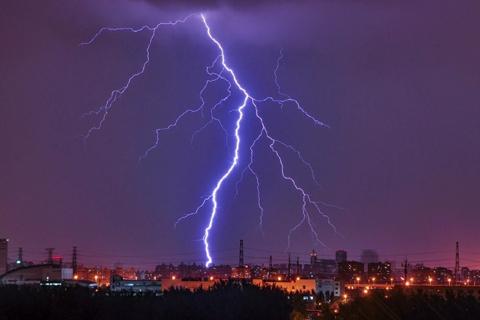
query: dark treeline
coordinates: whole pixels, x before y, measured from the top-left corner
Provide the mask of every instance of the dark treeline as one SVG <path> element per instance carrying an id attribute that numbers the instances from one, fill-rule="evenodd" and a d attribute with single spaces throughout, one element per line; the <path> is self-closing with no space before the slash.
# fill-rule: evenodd
<path id="1" fill-rule="evenodd" d="M 0 320 L 38 320 L 44 320 L 116 319 L 142 320 L 155 319 L 200 319 L 211 320 L 220 319 L 224 320 L 233 319 L 289 319 L 293 312 L 297 314 L 302 310 L 293 311 L 296 299 L 289 298 L 279 290 L 230 283 L 218 285 L 213 290 L 192 292 L 181 290 L 171 290 L 160 296 L 149 295 L 137 296 L 108 295 L 101 292 L 94 293 L 82 288 L 66 288 L 18 287 L 12 286 L 0 287 Z"/>
<path id="2" fill-rule="evenodd" d="M 472 293 L 467 291 L 455 293 L 446 291 L 445 296 L 437 294 L 430 294 L 420 291 L 413 294 L 404 294 L 401 289 L 397 289 L 390 292 L 386 296 L 385 291 L 371 292 L 368 296 L 356 298 L 350 303 L 341 306 L 335 318 L 332 313 L 324 319 L 346 319 L 350 320 L 369 319 L 381 320 L 385 319 L 400 320 L 406 319 L 411 320 L 476 320 L 480 319 L 480 302 Z"/>

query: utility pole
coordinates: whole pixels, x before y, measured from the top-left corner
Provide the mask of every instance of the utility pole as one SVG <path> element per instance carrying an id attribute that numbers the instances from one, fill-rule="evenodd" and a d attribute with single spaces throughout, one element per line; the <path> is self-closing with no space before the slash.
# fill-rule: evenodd
<path id="1" fill-rule="evenodd" d="M 53 264 L 53 254 L 54 248 L 46 248 L 47 254 L 47 264 Z"/>
<path id="2" fill-rule="evenodd" d="M 300 265 L 299 258 L 297 255 L 296 260 L 296 275 L 299 276 L 300 276 Z"/>
<path id="3" fill-rule="evenodd" d="M 402 264 L 403 268 L 404 266 L 404 281 L 407 282 L 408 280 L 408 261 L 407 257 L 406 257 L 403 263 Z"/>
<path id="4" fill-rule="evenodd" d="M 460 269 L 459 252 L 459 243 L 460 242 L 456 241 L 456 246 L 455 263 L 455 267 L 454 271 L 455 283 L 458 283 L 460 280 Z"/>
<path id="5" fill-rule="evenodd" d="M 288 253 L 288 279 L 292 278 L 291 277 L 291 255 L 292 254 Z"/>
<path id="6" fill-rule="evenodd" d="M 273 270 L 273 259 L 271 254 L 269 257 L 269 271 L 272 272 Z"/>
<path id="7" fill-rule="evenodd" d="M 75 246 L 73 247 L 72 256 L 72 265 L 73 275 L 75 275 L 77 271 L 77 247 Z"/>
<path id="8" fill-rule="evenodd" d="M 312 267 L 316 264 L 317 260 L 317 254 L 313 248 L 312 251 L 310 255 L 310 263 L 312 266 Z"/>
<path id="9" fill-rule="evenodd" d="M 24 248 L 20 247 L 18 249 L 18 255 L 16 263 L 19 264 L 23 264 L 23 249 Z"/>

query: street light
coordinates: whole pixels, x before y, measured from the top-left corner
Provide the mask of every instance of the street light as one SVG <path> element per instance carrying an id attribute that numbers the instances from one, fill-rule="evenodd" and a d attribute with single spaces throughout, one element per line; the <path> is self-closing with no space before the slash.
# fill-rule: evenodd
<path id="1" fill-rule="evenodd" d="M 432 283 L 433 279 L 430 277 L 428 277 L 429 284 L 432 285 Z"/>
<path id="2" fill-rule="evenodd" d="M 450 287 L 452 279 L 450 278 L 447 279 L 447 280 Z"/>

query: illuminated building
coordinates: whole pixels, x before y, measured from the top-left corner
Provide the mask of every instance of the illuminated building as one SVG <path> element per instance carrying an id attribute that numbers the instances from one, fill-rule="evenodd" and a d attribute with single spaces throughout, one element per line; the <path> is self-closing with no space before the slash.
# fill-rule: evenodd
<path id="1" fill-rule="evenodd" d="M 439 284 L 445 284 L 449 283 L 448 279 L 454 279 L 453 275 L 453 271 L 448 269 L 449 268 L 441 267 L 435 267 L 433 270 L 434 276 L 434 280 Z"/>
<path id="2" fill-rule="evenodd" d="M 125 280 L 117 276 L 113 276 L 111 281 L 110 290 L 112 292 L 118 293 L 122 292 L 133 293 L 159 293 L 162 289 L 162 285 L 161 281 L 153 280 Z"/>
<path id="3" fill-rule="evenodd" d="M 306 264 L 303 269 L 303 275 L 313 278 L 333 278 L 337 270 L 337 262 L 332 259 L 318 259 L 315 251 L 312 251 L 310 261 L 310 265 Z"/>
<path id="4" fill-rule="evenodd" d="M 317 279 L 316 282 L 316 287 L 315 292 L 318 294 L 322 293 L 321 294 L 328 299 L 332 297 L 339 297 L 343 294 L 343 290 L 344 286 L 343 286 L 341 281 L 337 281 L 330 279 Z"/>
<path id="5" fill-rule="evenodd" d="M 57 282 L 73 278 L 73 273 L 71 268 L 64 268 L 59 265 L 51 264 L 43 264 L 41 265 L 35 265 L 17 268 L 18 269 L 11 270 L 1 276 L 0 277 L 0 283 L 5 284 L 14 284 L 18 285 L 29 284 L 39 284 L 42 282 L 50 282 L 55 281 Z"/>
<path id="6" fill-rule="evenodd" d="M 392 275 L 391 263 L 389 262 L 378 262 L 376 263 L 369 263 L 367 273 L 368 271 L 368 277 L 370 281 L 378 283 L 388 283 L 392 281 L 390 279 Z"/>
<path id="7" fill-rule="evenodd" d="M 415 283 L 420 284 L 424 284 L 428 283 L 433 282 L 434 274 L 432 268 L 425 266 L 422 264 L 417 264 L 411 268 L 410 272 L 411 276 L 415 279 Z M 433 279 L 430 282 L 429 279 Z"/>
<path id="8" fill-rule="evenodd" d="M 344 261 L 346 262 L 339 263 L 338 266 L 338 270 L 337 275 L 339 279 L 346 282 L 347 283 L 352 283 L 361 281 L 364 277 L 364 266 L 363 262 L 353 261 Z M 356 279 L 359 278 L 359 280 Z"/>

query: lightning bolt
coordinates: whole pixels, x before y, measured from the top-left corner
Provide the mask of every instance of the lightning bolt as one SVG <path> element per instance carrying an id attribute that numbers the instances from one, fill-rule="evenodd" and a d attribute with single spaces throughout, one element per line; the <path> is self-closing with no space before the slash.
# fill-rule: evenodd
<path id="1" fill-rule="evenodd" d="M 315 125 L 329 128 L 326 124 L 314 117 L 303 108 L 300 102 L 282 91 L 278 78 L 278 73 L 283 56 L 283 50 L 281 50 L 274 71 L 274 80 L 277 90 L 277 97 L 270 96 L 261 98 L 255 97 L 249 93 L 239 80 L 234 70 L 227 61 L 224 48 L 220 42 L 213 34 L 204 14 L 192 14 L 182 19 L 160 23 L 154 26 L 145 25 L 137 28 L 125 27 L 112 28 L 108 27 L 103 27 L 88 41 L 80 45 L 92 45 L 104 32 L 150 32 L 145 52 L 145 59 L 138 71 L 130 75 L 123 86 L 112 91 L 105 103 L 96 110 L 89 112 L 85 116 L 99 116 L 97 124 L 90 128 L 84 136 L 84 140 L 88 139 L 94 131 L 101 130 L 114 104 L 128 89 L 137 78 L 143 75 L 150 61 L 150 50 L 158 29 L 163 26 L 175 26 L 186 21 L 195 16 L 200 18 L 207 37 L 219 53 L 210 65 L 205 68 L 207 79 L 199 92 L 200 105 L 187 108 L 181 113 L 167 126 L 155 129 L 155 139 L 153 144 L 140 156 L 139 161 L 143 160 L 155 149 L 159 146 L 161 134 L 177 127 L 184 118 L 190 115 L 199 113 L 203 116 L 208 107 L 209 118 L 202 126 L 193 132 L 191 139 L 192 143 L 196 136 L 210 125 L 217 124 L 224 134 L 227 147 L 230 134 L 216 113 L 219 108 L 230 100 L 233 88 L 242 95 L 241 101 L 233 110 L 236 114 L 233 133 L 234 146 L 227 168 L 214 184 L 211 191 L 192 212 L 186 214 L 176 220 L 175 225 L 197 214 L 202 210 L 209 207 L 209 217 L 202 236 L 206 259 L 205 266 L 209 267 L 213 262 L 209 241 L 216 217 L 218 213 L 219 201 L 218 196 L 227 180 L 231 177 L 239 163 L 240 158 L 241 136 L 241 131 L 245 116 L 246 108 L 251 107 L 260 126 L 260 130 L 249 146 L 250 154 L 249 162 L 241 173 L 240 179 L 236 185 L 237 194 L 239 185 L 247 171 L 255 177 L 257 196 L 257 204 L 260 213 L 258 226 L 262 229 L 265 209 L 262 205 L 260 177 L 253 168 L 255 148 L 262 139 L 266 140 L 269 148 L 279 164 L 281 177 L 299 194 L 302 202 L 300 220 L 290 229 L 287 239 L 287 248 L 290 247 L 291 237 L 294 232 L 304 224 L 307 224 L 316 242 L 324 246 L 312 220 L 312 212 L 319 214 L 336 233 L 338 231 L 329 216 L 322 211 L 321 206 L 326 204 L 315 200 L 292 176 L 286 173 L 285 161 L 278 147 L 282 147 L 296 154 L 299 160 L 310 172 L 312 180 L 319 185 L 312 166 L 295 147 L 282 141 L 271 134 L 260 111 L 260 104 L 265 103 L 275 103 L 282 108 L 286 105 L 292 106 Z M 204 93 L 209 87 L 220 81 L 227 83 L 226 94 L 211 107 L 205 102 Z"/>

